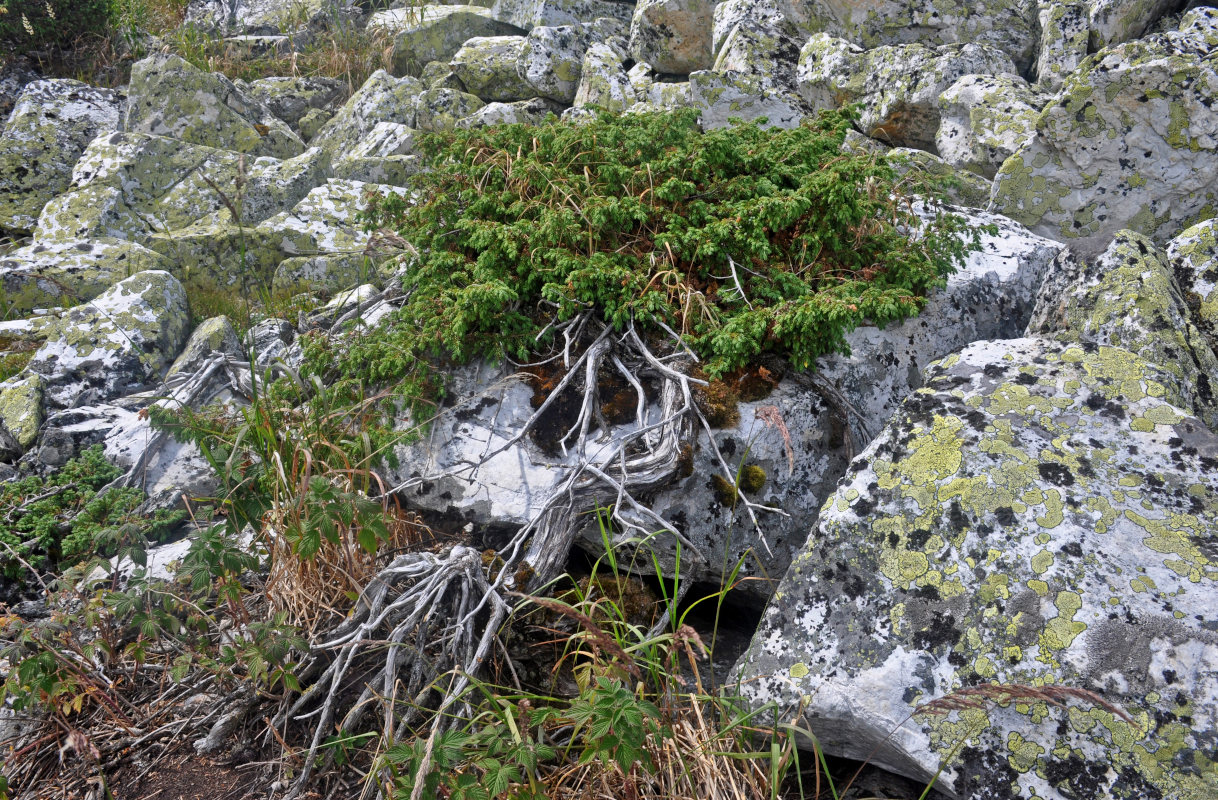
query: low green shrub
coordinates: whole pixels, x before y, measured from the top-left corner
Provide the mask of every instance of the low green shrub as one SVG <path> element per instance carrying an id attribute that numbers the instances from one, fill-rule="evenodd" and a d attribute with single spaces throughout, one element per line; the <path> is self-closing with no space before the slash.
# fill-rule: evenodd
<path id="1" fill-rule="evenodd" d="M 675 331 L 702 359 L 711 378 L 743 366 L 762 353 L 777 352 L 798 368 L 812 369 L 818 356 L 847 349 L 845 334 L 861 324 L 881 325 L 913 315 L 978 242 L 961 218 L 943 213 L 922 224 L 897 173 L 875 155 L 842 151 L 852 111 L 828 112 L 794 130 L 764 129 L 752 123 L 702 133 L 695 109 L 675 112 L 601 117 L 588 124 L 515 125 L 425 136 L 418 142 L 431 167 L 414 178 L 412 201 L 395 196 L 374 200 L 365 216 L 368 228 L 394 228 L 419 251 L 403 281 L 408 300 L 381 332 L 336 346 L 315 343 L 309 354 L 332 374 L 373 383 L 397 383 L 408 398 L 424 397 L 442 385 L 437 366 L 448 357 L 460 362 L 479 357 L 525 359 L 552 343 L 556 325 L 590 309 L 617 330 L 635 323 L 649 332 Z"/>
<path id="2" fill-rule="evenodd" d="M 144 498 L 143 492 L 134 488 L 115 488 L 99 496 L 98 491 L 123 473 L 107 461 L 99 444 L 86 450 L 50 477 L 31 476 L 3 484 L 0 488 L 0 573 L 9 578 L 21 577 L 25 569 L 22 560 L 36 568 L 52 563 L 68 566 L 96 555 L 108 555 L 116 552 L 135 536 L 155 540 L 161 538 L 185 517 L 182 512 L 158 512 L 151 517 L 132 515 L 134 510 Z"/>

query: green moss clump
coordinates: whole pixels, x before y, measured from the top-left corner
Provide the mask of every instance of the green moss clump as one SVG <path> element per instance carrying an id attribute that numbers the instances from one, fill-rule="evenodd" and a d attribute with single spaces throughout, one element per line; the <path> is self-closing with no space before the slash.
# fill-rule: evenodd
<path id="1" fill-rule="evenodd" d="M 734 508 L 739 495 L 736 487 L 733 483 L 717 473 L 711 476 L 712 487 L 719 502 L 724 505 L 730 508 Z"/>
<path id="2" fill-rule="evenodd" d="M 700 411 L 711 426 L 715 428 L 731 428 L 736 426 L 740 419 L 739 408 L 740 396 L 728 382 L 719 380 L 712 380 L 704 387 L 698 387 L 693 394 Z"/>
<path id="3" fill-rule="evenodd" d="M 765 484 L 767 479 L 767 475 L 763 469 L 756 465 L 747 465 L 741 471 L 738 481 L 739 489 L 747 494 L 753 494 L 761 490 Z"/>
<path id="4" fill-rule="evenodd" d="M 756 465 L 746 465 L 740 470 L 736 484 L 718 474 L 712 475 L 711 479 L 712 487 L 719 502 L 730 508 L 735 508 L 741 492 L 752 494 L 762 490 L 768 477 L 763 469 Z"/>

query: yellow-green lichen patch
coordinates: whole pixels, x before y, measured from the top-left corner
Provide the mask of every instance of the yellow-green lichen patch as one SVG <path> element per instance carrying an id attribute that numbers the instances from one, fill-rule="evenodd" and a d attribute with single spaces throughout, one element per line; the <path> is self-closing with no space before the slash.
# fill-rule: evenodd
<path id="1" fill-rule="evenodd" d="M 757 636 L 777 652 L 791 652 L 772 666 L 783 671 L 796 659 L 808 667 L 807 686 L 850 703 L 854 713 L 888 719 L 964 687 L 1019 685 L 1054 693 L 1057 687 L 1101 687 L 1103 697 L 1131 715 L 1132 725 L 1084 698 L 1065 696 L 1065 709 L 1034 693 L 937 719 L 916 716 L 917 763 L 933 775 L 941 758 L 975 750 L 1001 760 L 1003 771 L 976 755 L 961 756 L 958 771 L 1009 782 L 1016 797 L 1051 797 L 1056 788 L 1045 776 L 1067 763 L 1092 779 L 1094 791 L 1116 795 L 1113 780 L 1138 780 L 1149 795 L 1196 798 L 1211 723 L 1187 731 L 1178 721 L 1185 714 L 1176 697 L 1197 696 L 1218 709 L 1218 673 L 1202 665 L 1218 657 L 1218 640 L 1205 625 L 1213 616 L 1212 590 L 1218 577 L 1207 543 L 1218 534 L 1218 493 L 1209 459 L 1218 457 L 1218 438 L 1176 402 L 1178 378 L 1122 347 L 1032 339 L 976 343 L 928 370 L 924 387 L 911 396 L 828 502 L 799 562 L 801 574 L 783 581 L 782 599 Z M 783 616 L 799 617 L 801 636 L 780 633 Z M 859 576 L 862 582 L 853 592 L 840 576 Z M 817 700 L 812 695 L 807 722 L 815 727 Z M 1149 432 L 1130 424 L 1140 418 L 1154 421 Z"/>

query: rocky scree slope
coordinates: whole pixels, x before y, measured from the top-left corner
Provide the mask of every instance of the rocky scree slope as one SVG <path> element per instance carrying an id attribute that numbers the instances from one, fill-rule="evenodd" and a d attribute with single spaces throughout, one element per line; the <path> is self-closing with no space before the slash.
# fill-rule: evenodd
<path id="1" fill-rule="evenodd" d="M 852 356 L 827 359 L 813 380 L 787 376 L 721 428 L 698 436 L 691 475 L 655 494 L 652 510 L 696 536 L 706 581 L 747 551 L 748 574 L 781 582 L 738 673 L 749 699 L 797 712 L 830 752 L 864 758 L 927 781 L 946 763 L 939 787 L 960 798 L 1209 797 L 1218 792 L 1215 602 L 1217 514 L 1214 498 L 1218 253 L 1214 231 L 1218 113 L 1214 108 L 1218 10 L 1193 3 L 1096 0 L 1001 3 L 742 0 L 499 0 L 489 5 L 433 5 L 348 14 L 394 39 L 394 74 L 379 71 L 342 104 L 334 81 L 294 77 L 237 82 L 164 54 L 137 63 L 129 86 L 112 92 L 61 79 L 0 83 L 12 108 L 0 132 L 0 230 L 18 239 L 0 253 L 6 313 L 0 332 L 5 348 L 34 355 L 0 386 L 0 421 L 15 443 L 7 459 L 25 469 L 51 470 L 96 441 L 123 467 L 138 467 L 161 508 L 213 486 L 196 450 L 153 436 L 138 411 L 166 394 L 191 405 L 241 397 L 240 363 L 253 343 L 262 364 L 299 362 L 301 329 L 346 317 L 373 327 L 395 303 L 355 217 L 370 193 L 401 195 L 418 166 L 416 132 L 562 117 L 576 122 L 598 108 L 621 112 L 697 107 L 706 128 L 737 118 L 790 127 L 818 109 L 858 103 L 856 147 L 880 152 L 903 170 L 951 176 L 956 199 L 999 230 L 920 317 L 896 327 L 855 331 Z M 418 481 L 510 437 L 510 424 L 528 413 L 528 397 L 486 366 L 455 376 L 452 414 L 437 421 L 432 444 L 403 449 L 397 480 L 407 502 L 481 528 L 519 526 L 559 483 L 563 463 L 522 440 L 473 480 Z M 208 320 L 189 333 L 188 298 L 265 286 L 337 295 L 324 314 L 260 323 L 241 342 L 225 319 Z M 783 510 L 748 530 L 715 488 L 708 440 L 763 471 L 758 499 Z M 191 19 L 224 35 L 293 38 L 282 3 L 192 2 Z M 937 697 L 996 683 L 1026 689 L 940 714 L 909 714 Z M 1097 704 L 1032 691 L 1058 685 L 1093 691 L 1129 717 Z M 788 439 L 758 420 L 762 406 L 778 407 Z M 331 4 L 310 0 L 311 24 L 323 24 Z M 750 591 L 765 600 L 774 582 L 751 582 Z M 676 549 L 658 539 L 671 569 Z"/>

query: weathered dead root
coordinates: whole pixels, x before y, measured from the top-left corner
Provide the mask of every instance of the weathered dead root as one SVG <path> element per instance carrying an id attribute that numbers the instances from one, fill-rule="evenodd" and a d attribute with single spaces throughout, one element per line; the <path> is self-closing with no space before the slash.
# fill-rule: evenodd
<path id="1" fill-rule="evenodd" d="M 461 465 L 442 474 L 416 478 L 393 489 L 397 493 L 422 481 L 451 477 L 470 479 L 493 457 L 524 440 L 559 396 L 570 389 L 582 393 L 576 420 L 559 442 L 565 452 L 576 455 L 575 465 L 537 514 L 498 551 L 493 579 L 481 554 L 465 546 L 454 547 L 445 554 L 417 553 L 399 557 L 376 577 L 362 594 L 353 616 L 310 653 L 303 675 L 310 687 L 274 717 L 275 728 L 304 723 L 314 729 L 303 767 L 286 797 L 297 798 L 309 783 L 320 744 L 336 724 L 351 731 L 372 707 L 380 707 L 385 742 L 396 741 L 422 718 L 419 699 L 426 696 L 438 676 L 447 673 L 457 676 L 431 717 L 431 739 L 461 715 L 451 706 L 462 702 L 470 677 L 481 673 L 497 632 L 518 601 L 516 575 L 529 574 L 532 586 L 545 585 L 564 571 L 585 511 L 594 508 L 607 509 L 613 525 L 644 537 L 663 530 L 682 541 L 687 568 L 693 574 L 707 561 L 678 527 L 638 500 L 639 495 L 666 486 L 680 470 L 680 460 L 699 427 L 711 433 L 710 426 L 693 400 L 692 385 L 703 383 L 685 373 L 696 357 L 686 350 L 658 357 L 633 327 L 618 335 L 585 314 L 559 326 L 566 344 L 560 356 L 568 368 L 563 378 L 512 439 L 485 453 L 478 463 Z M 634 424 L 614 431 L 601 415 L 598 375 L 604 367 L 614 369 L 635 389 L 637 396 Z M 339 707 L 344 680 L 351 676 L 360 657 L 376 651 L 383 660 L 346 711 Z M 778 511 L 741 498 L 760 538 L 759 510 Z M 659 402 L 649 405 L 643 381 L 659 382 Z M 709 440 L 725 477 L 735 478 L 711 435 Z M 599 328 L 589 346 L 572 358 L 580 338 Z"/>

